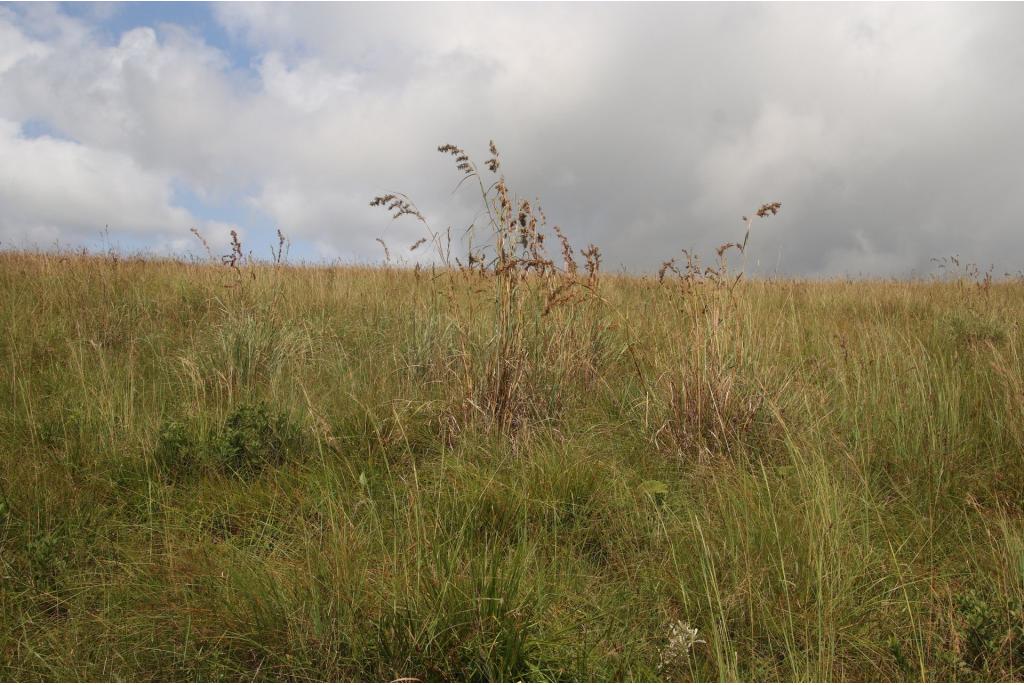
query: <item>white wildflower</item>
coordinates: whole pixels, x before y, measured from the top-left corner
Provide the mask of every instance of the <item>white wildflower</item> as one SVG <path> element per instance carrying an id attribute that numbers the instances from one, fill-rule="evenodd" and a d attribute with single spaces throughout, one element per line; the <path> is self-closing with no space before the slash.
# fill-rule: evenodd
<path id="1" fill-rule="evenodd" d="M 659 671 L 686 657 L 696 644 L 705 644 L 704 639 L 698 639 L 698 629 L 690 626 L 689 622 L 679 620 L 669 623 L 668 628 L 669 635 L 667 644 L 660 654 L 660 658 L 658 667 Z"/>

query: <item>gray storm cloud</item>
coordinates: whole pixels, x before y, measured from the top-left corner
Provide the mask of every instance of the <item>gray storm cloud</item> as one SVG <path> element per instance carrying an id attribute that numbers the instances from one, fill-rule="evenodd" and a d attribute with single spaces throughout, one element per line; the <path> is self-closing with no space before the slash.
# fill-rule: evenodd
<path id="1" fill-rule="evenodd" d="M 91 195 L 105 177 L 117 180 L 118 191 L 107 195 L 112 215 L 126 202 L 137 221 L 118 227 L 172 245 L 203 218 L 174 205 L 175 183 L 205 197 L 224 197 L 260 212 L 324 257 L 377 258 L 377 235 L 405 245 L 420 235 L 414 225 L 393 224 L 367 206 L 370 197 L 391 190 L 408 191 L 436 225 L 458 227 L 473 218 L 473 197 L 452 194 L 458 173 L 434 148 L 451 141 L 484 158 L 488 139 L 497 141 L 511 185 L 527 197 L 541 196 L 546 214 L 576 241 L 599 244 L 610 266 L 649 271 L 681 247 L 706 252 L 741 232 L 739 217 L 767 201 L 783 201 L 782 214 L 755 225 L 750 263 L 758 272 L 803 275 L 904 275 L 929 271 L 931 258 L 954 254 L 1000 272 L 1024 269 L 1021 217 L 1024 102 L 1024 7 L 1017 5 L 734 4 L 306 5 L 225 3 L 212 12 L 248 63 L 239 65 L 235 50 L 210 46 L 194 28 L 155 23 L 107 39 L 97 27 L 52 8 L 0 7 L 0 196 L 8 209 L 0 219 L 0 239 L 24 239 L 45 225 L 48 237 L 81 235 L 84 220 L 108 223 Z M 25 122 L 44 122 L 54 137 L 27 135 Z M 34 165 L 31 174 L 19 174 L 9 151 Z M 59 177 L 66 192 L 45 187 L 48 177 Z M 46 174 L 69 158 L 75 165 Z"/>

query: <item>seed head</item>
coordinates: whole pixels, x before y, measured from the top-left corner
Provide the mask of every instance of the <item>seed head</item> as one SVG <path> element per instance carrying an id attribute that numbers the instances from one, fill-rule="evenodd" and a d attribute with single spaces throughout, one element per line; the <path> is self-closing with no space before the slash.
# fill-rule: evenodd
<path id="1" fill-rule="evenodd" d="M 486 166 L 492 173 L 496 173 L 500 166 L 500 156 L 493 140 L 491 140 L 489 144 L 489 149 L 492 157 L 485 162 Z"/>

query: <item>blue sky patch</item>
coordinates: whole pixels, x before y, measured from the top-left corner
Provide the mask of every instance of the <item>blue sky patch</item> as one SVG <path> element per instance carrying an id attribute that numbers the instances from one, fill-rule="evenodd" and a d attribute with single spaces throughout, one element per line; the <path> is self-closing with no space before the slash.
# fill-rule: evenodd
<path id="1" fill-rule="evenodd" d="M 109 44 L 116 44 L 124 33 L 140 27 L 157 27 L 162 24 L 173 24 L 185 29 L 198 36 L 207 44 L 218 49 L 226 55 L 234 69 L 249 69 L 258 53 L 249 49 L 244 43 L 233 39 L 219 22 L 210 4 L 205 2 L 159 2 L 60 2 L 60 11 L 90 23 Z"/>

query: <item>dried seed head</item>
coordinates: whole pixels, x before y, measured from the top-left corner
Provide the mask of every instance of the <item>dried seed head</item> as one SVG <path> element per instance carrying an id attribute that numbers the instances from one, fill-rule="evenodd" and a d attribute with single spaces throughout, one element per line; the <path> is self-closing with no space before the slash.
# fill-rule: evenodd
<path id="1" fill-rule="evenodd" d="M 764 204 L 757 210 L 757 216 L 763 218 L 767 217 L 769 214 L 776 215 L 781 208 L 781 202 L 774 202 L 770 203 Z"/>
<path id="2" fill-rule="evenodd" d="M 396 219 L 404 215 L 410 215 L 425 223 L 425 218 L 405 195 L 393 194 L 394 193 L 376 197 L 370 202 L 370 207 L 385 207 L 388 211 L 393 212 L 393 218 Z"/>
<path id="3" fill-rule="evenodd" d="M 586 258 L 586 267 L 588 280 L 592 282 L 596 281 L 600 267 L 601 261 L 601 256 L 599 248 L 592 243 L 580 253 Z"/>
<path id="4" fill-rule="evenodd" d="M 667 274 L 670 270 L 676 273 L 675 264 L 675 259 L 673 258 L 662 263 L 662 264 L 658 272 L 658 277 L 659 283 L 663 282 Z"/>
<path id="5" fill-rule="evenodd" d="M 557 225 L 553 229 L 561 244 L 564 267 L 565 271 L 572 277 L 576 275 L 578 267 L 573 255 L 573 251 L 570 243 L 568 239 L 562 232 Z"/>
<path id="6" fill-rule="evenodd" d="M 511 207 L 508 190 L 503 178 L 498 181 L 495 187 L 501 209 L 505 210 Z"/>
<path id="7" fill-rule="evenodd" d="M 449 154 L 453 156 L 455 160 L 457 169 L 468 175 L 473 175 L 476 171 L 465 151 L 454 145 L 446 144 L 438 147 L 438 151 L 444 154 Z"/>
<path id="8" fill-rule="evenodd" d="M 732 242 L 728 242 L 719 246 L 716 250 L 718 256 L 722 257 L 727 250 L 734 247 L 739 248 L 742 246 L 738 243 Z"/>
<path id="9" fill-rule="evenodd" d="M 531 214 L 531 207 L 529 201 L 523 200 L 520 205 L 518 216 L 519 225 L 524 228 L 526 227 L 528 219 Z"/>
<path id="10" fill-rule="evenodd" d="M 456 146 L 451 144 L 445 144 L 438 147 L 438 152 L 445 154 L 451 154 L 454 156 L 463 155 L 464 151 Z"/>
<path id="11" fill-rule="evenodd" d="M 492 173 L 496 173 L 500 166 L 500 156 L 493 140 L 491 140 L 489 144 L 489 149 L 492 157 L 486 161 L 486 166 Z"/>
<path id="12" fill-rule="evenodd" d="M 231 239 L 230 243 L 231 249 L 231 253 L 222 257 L 223 263 L 231 267 L 237 267 L 243 256 L 242 247 L 237 231 L 231 228 L 230 233 Z"/>
<path id="13" fill-rule="evenodd" d="M 206 240 L 194 226 L 190 230 L 193 235 L 200 241 L 208 256 L 213 261 L 213 255 L 210 246 Z"/>

